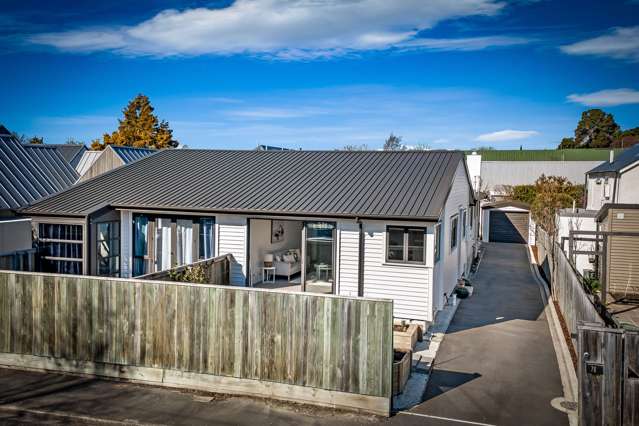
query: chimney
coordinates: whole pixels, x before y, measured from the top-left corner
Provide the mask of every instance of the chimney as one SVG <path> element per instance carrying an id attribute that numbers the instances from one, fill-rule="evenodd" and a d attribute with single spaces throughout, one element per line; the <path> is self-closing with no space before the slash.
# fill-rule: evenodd
<path id="1" fill-rule="evenodd" d="M 610 151 L 609 162 L 612 163 L 614 162 L 614 151 L 612 148 Z"/>

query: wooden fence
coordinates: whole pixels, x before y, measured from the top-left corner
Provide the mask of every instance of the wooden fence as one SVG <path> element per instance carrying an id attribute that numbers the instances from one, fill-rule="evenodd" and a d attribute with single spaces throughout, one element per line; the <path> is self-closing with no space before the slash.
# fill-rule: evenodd
<path id="1" fill-rule="evenodd" d="M 0 271 L 0 364 L 110 376 L 174 386 L 270 397 L 314 404 L 363 410 L 383 415 L 390 413 L 393 351 L 392 338 L 392 301 L 280 292 L 236 287 L 47 274 Z"/>
<path id="2" fill-rule="evenodd" d="M 231 264 L 235 261 L 232 254 L 224 255 L 199 261 L 192 264 L 181 266 L 136 277 L 136 279 L 151 280 L 171 280 L 171 274 L 178 274 L 183 273 L 188 267 L 202 267 L 207 278 L 207 284 L 226 285 L 230 285 L 230 278 Z"/>
<path id="3" fill-rule="evenodd" d="M 625 425 L 630 426 L 639 424 L 639 332 L 634 332 L 618 329 L 606 328 L 595 325 L 580 325 L 579 330 L 579 366 L 578 370 L 579 386 L 579 424 L 591 426 L 602 425 Z"/>
<path id="4" fill-rule="evenodd" d="M 539 258 L 539 263 L 544 269 L 544 273 L 551 281 L 551 286 L 553 293 L 553 298 L 557 301 L 571 336 L 571 341 L 574 349 L 577 350 L 578 324 L 582 322 L 593 323 L 601 325 L 606 325 L 595 304 L 595 297 L 586 291 L 583 284 L 583 279 L 568 260 L 563 250 L 555 243 L 553 248 L 547 234 L 541 227 L 536 226 L 536 245 Z M 554 255 L 555 261 L 551 260 Z"/>
<path id="5" fill-rule="evenodd" d="M 35 265 L 35 257 L 36 249 L 30 249 L 26 250 L 22 250 L 0 255 L 0 269 L 19 271 L 30 271 L 34 269 Z"/>

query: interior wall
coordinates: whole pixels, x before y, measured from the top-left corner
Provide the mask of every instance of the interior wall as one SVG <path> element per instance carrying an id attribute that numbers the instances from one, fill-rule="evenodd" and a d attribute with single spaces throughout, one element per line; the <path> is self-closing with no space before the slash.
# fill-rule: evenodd
<path id="1" fill-rule="evenodd" d="M 268 253 L 289 249 L 300 249 L 301 253 L 302 244 L 301 240 L 302 236 L 303 221 L 282 221 L 284 228 L 284 237 L 282 241 L 271 244 L 271 220 L 267 219 L 251 219 L 250 224 L 250 258 L 251 282 L 256 283 L 261 281 L 262 268 L 264 256 Z"/>

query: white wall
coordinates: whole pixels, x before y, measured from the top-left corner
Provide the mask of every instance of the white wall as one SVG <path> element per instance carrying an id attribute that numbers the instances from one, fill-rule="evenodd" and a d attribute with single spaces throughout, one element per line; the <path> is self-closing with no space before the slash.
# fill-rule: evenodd
<path id="1" fill-rule="evenodd" d="M 570 230 L 592 231 L 597 231 L 597 224 L 594 217 L 564 214 L 560 214 L 558 218 L 558 235 L 557 239 L 558 243 L 561 243 L 562 236 L 568 238 Z M 593 269 L 594 265 L 589 262 L 587 255 L 575 255 L 577 270 L 583 275 L 584 270 L 589 269 Z M 594 243 L 590 242 L 575 242 L 575 250 L 594 250 Z M 566 254 L 568 257 L 569 251 L 569 242 L 567 241 L 563 246 Z M 592 238 L 594 237 L 585 235 L 583 237 Z"/>
<path id="2" fill-rule="evenodd" d="M 235 259 L 235 263 L 231 265 L 231 284 L 236 285 L 244 286 L 246 282 L 247 265 L 246 264 L 247 255 L 246 251 L 247 247 L 247 217 L 239 215 L 216 215 L 216 243 L 217 245 L 216 256 L 228 254 L 232 254 Z"/>
<path id="3" fill-rule="evenodd" d="M 622 172 L 617 189 L 616 203 L 620 203 L 635 204 L 639 203 L 639 165 L 637 165 Z"/>
<path id="4" fill-rule="evenodd" d="M 337 222 L 337 230 L 339 250 L 339 255 L 338 259 L 339 267 L 339 271 L 337 279 L 337 293 L 341 295 L 350 296 L 358 296 L 359 251 L 359 225 L 354 221 L 349 221 L 341 220 Z"/>
<path id="5" fill-rule="evenodd" d="M 364 242 L 365 246 L 364 265 L 364 297 L 393 299 L 394 305 L 394 316 L 398 318 L 421 321 L 432 321 L 432 304 L 433 252 L 434 248 L 433 225 L 419 222 L 413 223 L 377 221 L 363 221 L 365 235 Z M 409 265 L 386 263 L 386 227 L 393 224 L 401 226 L 410 226 L 423 227 L 427 229 L 426 242 L 426 265 Z M 344 271 L 345 265 L 341 265 L 340 277 L 348 273 Z M 349 262 L 351 276 L 353 267 L 357 267 L 356 263 Z M 343 291 L 348 291 L 352 286 L 343 287 Z M 355 291 L 357 290 L 355 281 Z"/>
<path id="6" fill-rule="evenodd" d="M 466 161 L 470 179 L 475 192 L 480 190 L 479 186 L 481 181 L 481 163 L 482 155 L 474 153 L 466 156 Z"/>
<path id="7" fill-rule="evenodd" d="M 463 163 L 460 163 L 456 171 L 451 191 L 445 205 L 444 210 L 440 219 L 442 236 L 441 253 L 440 260 L 434 265 L 433 310 L 441 310 L 444 305 L 444 293 L 450 294 L 462 273 L 467 273 L 472 262 L 474 238 L 474 233 L 472 229 L 467 229 L 466 238 L 462 237 L 461 229 L 462 223 L 460 215 L 459 219 L 458 244 L 454 250 L 450 250 L 451 237 L 450 233 L 452 216 L 459 213 L 460 208 L 466 209 L 468 215 L 469 203 L 471 196 L 471 190 L 465 172 Z M 471 222 L 467 219 L 467 225 Z"/>
<path id="8" fill-rule="evenodd" d="M 251 278 L 251 283 L 257 283 L 261 281 L 262 277 L 262 268 L 264 256 L 268 253 L 276 252 L 288 249 L 301 249 L 301 242 L 303 223 L 302 221 L 282 221 L 284 228 L 284 237 L 281 242 L 271 243 L 271 219 L 250 219 L 250 237 L 251 241 L 250 248 Z"/>
<path id="9" fill-rule="evenodd" d="M 594 175 L 588 177 L 586 184 L 587 186 L 587 210 L 599 210 L 604 204 L 613 202 L 612 198 L 615 184 L 615 177 L 605 177 Z M 608 185 L 608 197 L 605 197 L 605 189 Z"/>

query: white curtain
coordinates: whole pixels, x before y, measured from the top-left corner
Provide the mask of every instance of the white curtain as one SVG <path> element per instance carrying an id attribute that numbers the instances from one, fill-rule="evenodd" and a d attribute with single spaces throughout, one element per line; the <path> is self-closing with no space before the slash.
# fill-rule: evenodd
<path id="1" fill-rule="evenodd" d="M 166 218 L 159 218 L 157 221 L 156 244 L 157 270 L 165 270 L 171 268 L 171 220 Z"/>
<path id="2" fill-rule="evenodd" d="M 177 229 L 177 265 L 193 264 L 193 224 L 191 220 L 179 219 L 176 221 Z"/>

